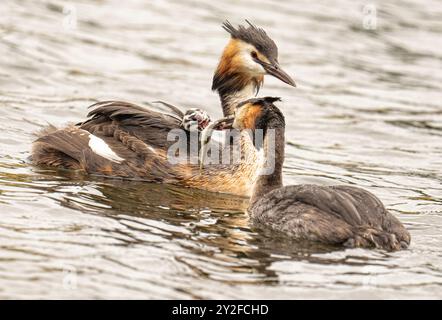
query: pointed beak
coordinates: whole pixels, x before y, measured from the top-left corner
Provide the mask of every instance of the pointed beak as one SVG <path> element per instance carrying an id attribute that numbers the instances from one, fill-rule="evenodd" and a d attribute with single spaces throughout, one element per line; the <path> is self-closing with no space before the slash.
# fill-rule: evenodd
<path id="1" fill-rule="evenodd" d="M 292 78 L 284 71 L 282 69 L 279 64 L 276 62 L 272 64 L 270 63 L 262 63 L 263 68 L 265 69 L 268 74 L 273 76 L 286 83 L 296 88 L 296 84 Z"/>

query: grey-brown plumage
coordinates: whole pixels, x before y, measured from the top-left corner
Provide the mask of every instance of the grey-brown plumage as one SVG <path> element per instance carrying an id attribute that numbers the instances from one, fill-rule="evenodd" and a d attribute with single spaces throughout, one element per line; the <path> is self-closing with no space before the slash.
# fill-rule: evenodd
<path id="1" fill-rule="evenodd" d="M 157 151 L 134 136 L 129 134 L 115 125 L 110 124 L 100 127 L 99 131 L 95 132 L 94 136 L 102 139 L 121 160 L 117 161 L 102 156 L 96 153 L 90 146 L 91 136 L 89 132 L 76 126 L 71 126 L 57 130 L 54 126 L 48 134 L 43 135 L 36 140 L 33 145 L 33 161 L 38 164 L 44 164 L 59 167 L 80 170 L 92 174 L 107 176 L 113 176 L 125 178 L 145 179 L 151 181 L 174 183 L 178 180 L 166 165 L 165 161 L 159 161 L 161 156 Z"/>
<path id="2" fill-rule="evenodd" d="M 316 241 L 329 244 L 353 247 L 374 247 L 389 250 L 396 250 L 408 247 L 410 240 L 410 235 L 398 219 L 387 210 L 378 198 L 368 191 L 352 186 L 329 186 L 307 185 L 282 186 L 282 166 L 284 158 L 284 118 L 281 112 L 273 104 L 274 99 L 265 98 L 263 99 L 253 99 L 239 107 L 236 111 L 234 126 L 239 129 L 261 129 L 265 130 L 263 147 L 264 157 L 267 161 L 273 155 L 275 164 L 273 172 L 259 176 L 253 188 L 251 203 L 248 209 L 252 222 L 259 228 L 267 229 L 284 234 L 295 240 L 304 241 Z M 269 130 L 275 130 L 276 136 L 273 144 L 269 139 L 268 134 Z"/>
<path id="3" fill-rule="evenodd" d="M 316 241 L 326 243 L 351 247 L 374 247 L 389 250 L 396 250 L 408 247 L 410 240 L 410 235 L 397 218 L 387 211 L 379 199 L 369 192 L 359 188 L 347 186 L 294 185 L 276 189 L 254 202 L 249 209 L 253 221 L 257 227 L 269 228 L 275 231 L 284 233 L 296 240 Z"/>
<path id="4" fill-rule="evenodd" d="M 165 148 L 169 147 L 172 142 L 167 140 L 167 136 L 170 130 L 175 129 L 182 129 L 182 123 L 183 113 L 176 111 L 170 114 L 159 112 L 130 103 L 121 101 L 102 101 L 94 104 L 90 106 L 91 110 L 88 115 L 88 120 L 78 124 L 78 127 L 87 131 L 93 134 L 108 136 L 105 130 L 106 126 L 113 125 L 129 134 L 154 147 Z"/>

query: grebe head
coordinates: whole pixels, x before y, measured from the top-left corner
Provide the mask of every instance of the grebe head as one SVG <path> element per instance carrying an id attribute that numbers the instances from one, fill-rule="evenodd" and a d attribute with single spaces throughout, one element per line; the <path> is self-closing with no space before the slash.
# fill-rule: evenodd
<path id="1" fill-rule="evenodd" d="M 239 90 L 252 81 L 255 85 L 257 91 L 262 84 L 264 75 L 269 74 L 292 86 L 296 86 L 294 80 L 285 72 L 281 68 L 278 61 L 278 49 L 274 41 L 268 36 L 264 30 L 255 26 L 246 20 L 248 27 L 242 26 L 234 27 L 227 21 L 223 24 L 223 28 L 231 35 L 231 39 L 225 48 L 213 79 L 212 90 L 218 90 L 221 92 L 227 88 L 234 89 L 236 85 Z M 234 80 L 232 80 L 232 75 L 235 75 Z"/>
<path id="2" fill-rule="evenodd" d="M 188 131 L 201 131 L 205 128 L 207 127 L 211 120 L 209 115 L 204 110 L 196 108 L 192 108 L 188 110 L 187 110 L 183 117 L 182 124 L 183 128 Z"/>
<path id="3" fill-rule="evenodd" d="M 265 97 L 263 98 L 252 98 L 237 105 L 235 112 L 232 127 L 239 130 L 244 130 L 246 129 L 251 130 L 260 129 L 265 130 L 270 127 L 273 128 L 285 128 L 285 121 L 282 112 L 272 103 L 282 100 L 278 97 Z"/>
<path id="4" fill-rule="evenodd" d="M 217 120 L 213 122 L 204 129 L 201 135 L 201 140 L 202 144 L 200 152 L 200 169 L 202 169 L 206 153 L 207 145 L 210 140 L 211 135 L 214 130 L 235 129 L 240 130 L 247 130 L 251 136 L 255 148 L 259 150 L 262 146 L 262 141 L 253 138 L 256 129 L 262 129 L 264 138 L 269 128 L 282 130 L 282 135 L 285 127 L 285 121 L 282 112 L 272 103 L 282 100 L 278 97 L 265 97 L 263 98 L 252 98 L 238 104 L 235 109 L 233 114 Z M 278 139 L 282 141 L 284 137 L 278 137 Z"/>

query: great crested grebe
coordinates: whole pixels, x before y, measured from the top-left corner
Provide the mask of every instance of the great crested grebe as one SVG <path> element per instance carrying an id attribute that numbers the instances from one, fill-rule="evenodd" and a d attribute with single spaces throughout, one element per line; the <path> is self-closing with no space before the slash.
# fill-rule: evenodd
<path id="1" fill-rule="evenodd" d="M 199 130 L 203 129 L 209 121 L 208 115 L 202 110 L 190 110 L 184 114 L 176 108 L 170 105 L 171 112 L 167 114 L 150 110 L 130 103 L 118 101 L 105 101 L 92 105 L 92 110 L 88 115 L 89 119 L 81 123 L 60 129 L 51 126 L 43 129 L 38 138 L 33 144 L 32 157 L 33 164 L 80 170 L 87 173 L 176 184 L 209 190 L 249 196 L 251 184 L 256 177 L 256 151 L 248 139 L 241 139 L 240 143 L 244 154 L 241 163 L 210 165 L 200 174 L 198 163 L 177 164 L 173 165 L 167 160 L 167 150 L 175 142 L 166 140 L 171 129 L 189 129 L 195 121 Z M 264 30 L 253 25 L 247 21 L 248 25 L 235 28 L 228 22 L 223 23 L 223 27 L 232 37 L 225 48 L 213 77 L 212 90 L 218 91 L 224 115 L 231 115 L 236 104 L 255 95 L 263 83 L 264 75 L 269 74 L 294 87 L 294 81 L 279 67 L 277 46 Z"/>
<path id="2" fill-rule="evenodd" d="M 284 139 L 285 123 L 283 113 L 272 103 L 281 99 L 271 97 L 251 99 L 239 104 L 236 110 L 232 127 L 240 130 L 253 132 L 257 129 L 263 130 L 263 137 L 262 144 L 255 146 L 261 149 L 262 153 L 260 171 L 266 162 L 272 161 L 274 170 L 266 172 L 261 172 L 254 185 L 248 212 L 252 221 L 258 228 L 269 229 L 283 234 L 299 241 L 314 241 L 328 244 L 341 245 L 352 247 L 374 247 L 389 250 L 396 250 L 408 247 L 410 240 L 410 236 L 408 232 L 397 218 L 387 211 L 379 199 L 371 193 L 356 187 L 339 185 L 335 186 L 303 185 L 283 186 L 282 179 L 282 169 L 284 158 Z M 270 136 L 271 130 L 273 135 L 272 140 Z"/>

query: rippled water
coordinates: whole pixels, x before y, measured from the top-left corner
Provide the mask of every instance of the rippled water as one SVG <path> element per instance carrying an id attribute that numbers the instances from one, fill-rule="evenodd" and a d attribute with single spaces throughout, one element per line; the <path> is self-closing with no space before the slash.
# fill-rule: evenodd
<path id="1" fill-rule="evenodd" d="M 0 5 L 0 206 L 0 298 L 424 298 L 442 298 L 442 6 L 440 1 L 373 1 L 369 2 L 345 1 L 326 2 L 298 1 L 129 1 L 105 0 L 68 2 L 1 0 Z M 84 119 L 87 105 L 98 100 L 117 99 L 140 103 L 160 99 L 184 106 L 203 106 L 215 117 L 221 115 L 217 96 L 210 91 L 212 72 L 228 37 L 219 25 L 226 17 L 236 24 L 247 18 L 264 27 L 279 45 L 281 63 L 299 84 L 293 89 L 274 79 L 268 79 L 260 95 L 280 95 L 284 99 L 280 106 L 286 116 L 288 145 L 284 171 L 285 183 L 355 184 L 374 192 L 411 232 L 412 242 L 409 250 L 393 253 L 357 249 L 337 250 L 320 246 L 302 247 L 283 239 L 277 239 L 252 231 L 244 211 L 247 200 L 231 196 L 153 184 L 91 178 L 67 172 L 35 168 L 27 163 L 33 133 L 48 122 L 58 125 Z M 365 19 L 373 4 L 377 10 L 376 28 Z"/>

